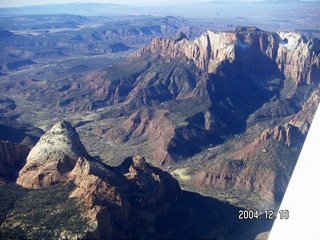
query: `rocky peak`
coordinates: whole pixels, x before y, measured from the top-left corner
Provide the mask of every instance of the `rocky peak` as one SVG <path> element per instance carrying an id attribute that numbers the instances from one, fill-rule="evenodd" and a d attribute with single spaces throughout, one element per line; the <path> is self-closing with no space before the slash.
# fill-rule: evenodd
<path id="1" fill-rule="evenodd" d="M 262 31 L 258 28 L 254 26 L 247 26 L 242 27 L 237 27 L 233 29 L 234 32 L 238 32 L 238 33 L 242 32 L 249 33 L 247 32 L 252 32 L 257 33 L 255 32 L 260 32 Z"/>
<path id="2" fill-rule="evenodd" d="M 140 169 L 146 169 L 147 167 L 147 163 L 144 157 L 137 155 L 133 157 L 133 165 L 134 167 L 138 167 Z"/>
<path id="3" fill-rule="evenodd" d="M 141 156 L 129 157 L 119 167 L 111 167 L 90 157 L 82 144 L 76 131 L 69 122 L 61 121 L 52 127 L 48 132 L 44 134 L 28 156 L 26 164 L 19 173 L 17 183 L 27 188 L 38 188 L 49 187 L 56 184 L 72 182 L 76 185 L 70 196 L 78 198 L 79 202 L 84 210 L 88 220 L 93 229 L 93 232 L 88 232 L 85 238 L 112 239 L 120 239 L 134 238 L 137 231 L 131 226 L 143 224 L 150 221 L 150 225 L 159 216 L 167 212 L 178 199 L 180 192 L 180 188 L 178 182 L 170 174 L 152 166 Z M 142 210 L 146 215 L 141 214 Z"/>
<path id="4" fill-rule="evenodd" d="M 187 39 L 188 41 L 188 39 L 185 34 L 186 33 L 180 32 L 178 34 L 172 37 L 172 39 L 173 39 L 175 43 L 181 41 L 183 39 Z"/>
<path id="5" fill-rule="evenodd" d="M 276 33 L 266 32 L 254 27 L 241 27 L 229 32 L 221 32 L 208 30 L 199 37 L 192 40 L 188 40 L 181 34 L 175 37 L 167 39 L 158 37 L 154 39 L 151 43 L 142 49 L 132 54 L 130 58 L 143 57 L 153 55 L 159 55 L 163 57 L 174 58 L 186 57 L 188 60 L 193 61 L 195 65 L 201 69 L 210 73 L 216 73 L 223 62 L 227 61 L 231 63 L 236 60 L 251 69 L 267 69 L 274 65 L 286 78 L 291 78 L 295 80 L 297 84 L 300 82 L 304 82 L 308 84 L 318 79 L 320 75 L 320 66 L 319 41 L 316 39 L 308 39 L 299 33 L 293 32 L 284 32 Z"/>
<path id="6" fill-rule="evenodd" d="M 280 32 L 278 36 L 280 37 L 279 44 L 277 52 L 277 58 L 275 59 L 278 64 L 279 68 L 284 74 L 287 78 L 290 77 L 298 83 L 303 82 L 309 84 L 319 79 L 320 73 L 320 54 L 315 50 L 319 48 L 319 42 L 315 39 L 309 39 L 305 37 L 301 34 L 296 32 Z"/>
<path id="7" fill-rule="evenodd" d="M 87 153 L 84 147 L 79 138 L 79 135 L 69 122 L 62 120 L 56 124 L 47 132 L 42 136 L 36 146 L 32 150 L 28 158 L 32 157 L 35 153 L 39 158 L 39 154 L 45 155 L 49 152 L 56 152 L 56 153 L 60 152 L 72 158 L 77 158 L 81 156 L 87 156 Z"/>
<path id="8" fill-rule="evenodd" d="M 79 157 L 88 157 L 88 154 L 79 138 L 79 135 L 69 122 L 63 120 L 54 125 L 50 130 L 43 135 L 35 146 L 31 150 L 29 154 L 25 165 L 20 172 L 17 181 L 17 183 L 25 187 L 31 188 L 35 188 L 43 186 L 49 186 L 60 182 L 64 182 L 63 174 L 70 171 L 75 166 L 76 162 Z"/>

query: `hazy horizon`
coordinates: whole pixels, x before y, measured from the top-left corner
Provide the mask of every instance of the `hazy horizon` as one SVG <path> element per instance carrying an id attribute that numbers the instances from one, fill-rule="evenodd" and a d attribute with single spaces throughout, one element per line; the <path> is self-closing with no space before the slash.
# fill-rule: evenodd
<path id="1" fill-rule="evenodd" d="M 242 1 L 229 0 L 177 0 L 173 2 L 169 0 L 147 1 L 149 0 L 132 0 L 134 1 L 126 0 L 111 0 L 107 1 L 101 0 L 96 0 L 92 1 L 86 0 L 33 0 L 16 0 L 14 1 L 0 1 L 0 8 L 13 7 L 18 7 L 38 5 L 57 4 L 80 3 L 102 3 L 106 4 L 110 3 L 115 4 L 119 4 L 131 6 L 160 6 L 167 5 L 190 4 L 195 4 L 212 2 L 268 2 L 266 0 L 240 0 Z M 320 0 L 274 0 L 269 2 L 295 2 L 299 1 L 306 2 L 319 2 Z"/>

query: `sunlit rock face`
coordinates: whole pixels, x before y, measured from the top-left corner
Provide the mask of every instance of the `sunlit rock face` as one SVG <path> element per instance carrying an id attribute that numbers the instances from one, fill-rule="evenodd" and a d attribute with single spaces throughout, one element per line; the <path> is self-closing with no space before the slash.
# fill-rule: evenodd
<path id="1" fill-rule="evenodd" d="M 62 121 L 51 127 L 53 128 L 43 135 L 38 142 L 32 149 L 29 154 L 25 165 L 20 171 L 17 183 L 24 187 L 31 188 L 47 187 L 48 186 L 67 181 L 66 173 L 70 172 L 74 167 L 79 157 L 85 157 L 89 156 L 81 142 L 77 133 L 68 121 Z"/>
<path id="2" fill-rule="evenodd" d="M 199 37 L 193 40 L 189 40 L 185 38 L 180 39 L 178 42 L 174 39 L 155 38 L 149 45 L 132 55 L 134 57 L 142 56 L 151 52 L 159 54 L 162 56 L 170 56 L 171 58 L 184 57 L 194 62 L 196 66 L 211 73 L 216 72 L 222 62 L 226 60 L 230 62 L 237 61 L 248 67 L 253 64 L 260 68 L 270 68 L 272 62 L 275 62 L 280 71 L 284 74 L 286 78 L 292 77 L 298 83 L 302 82 L 309 83 L 319 78 L 319 52 L 320 44 L 318 39 L 308 39 L 299 33 L 293 32 L 285 32 L 275 33 L 262 31 L 254 27 L 237 28 L 231 32 L 217 32 L 209 30 Z"/>
<path id="3" fill-rule="evenodd" d="M 66 121 L 61 121 L 52 127 L 48 132 L 44 134 L 28 155 L 26 164 L 19 173 L 17 184 L 27 188 L 43 188 L 71 182 L 76 185 L 69 197 L 76 197 L 91 227 L 84 237 L 101 239 L 110 238 L 133 238 L 138 237 L 141 231 L 152 236 L 153 232 L 147 233 L 143 228 L 144 224 L 153 225 L 158 217 L 167 213 L 178 199 L 180 194 L 180 188 L 178 182 L 170 174 L 148 164 L 142 156 L 128 157 L 119 167 L 111 167 L 96 160 L 87 153 L 75 129 Z"/>

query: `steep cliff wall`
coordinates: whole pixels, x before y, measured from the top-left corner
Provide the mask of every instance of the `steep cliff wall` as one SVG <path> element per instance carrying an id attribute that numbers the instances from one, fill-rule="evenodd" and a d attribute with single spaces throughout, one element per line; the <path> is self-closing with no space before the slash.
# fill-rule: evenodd
<path id="1" fill-rule="evenodd" d="M 18 144 L 7 141 L 0 141 L 0 178 L 2 178 L 5 180 L 14 180 L 17 176 L 20 169 L 24 166 L 26 159 L 27 155 L 28 155 L 30 150 L 28 146 L 22 144 Z"/>
<path id="2" fill-rule="evenodd" d="M 216 32 L 208 30 L 201 36 L 193 40 L 188 40 L 184 38 L 177 42 L 173 39 L 156 38 L 147 46 L 133 54 L 132 57 L 144 56 L 151 53 L 155 53 L 165 57 L 175 58 L 183 56 L 194 62 L 196 66 L 210 73 L 216 72 L 221 62 L 226 61 L 232 62 L 236 60 L 247 61 L 243 64 L 249 63 L 268 68 L 268 63 L 254 60 L 262 60 L 261 54 L 270 59 L 269 65 L 272 61 L 277 64 L 278 68 L 286 77 L 295 79 L 296 83 L 305 83 L 309 84 L 314 81 L 319 81 L 320 71 L 319 54 L 320 44 L 318 39 L 308 39 L 299 33 L 293 32 L 283 32 L 277 33 L 265 32 L 253 27 L 247 28 L 238 28 L 231 32 Z"/>

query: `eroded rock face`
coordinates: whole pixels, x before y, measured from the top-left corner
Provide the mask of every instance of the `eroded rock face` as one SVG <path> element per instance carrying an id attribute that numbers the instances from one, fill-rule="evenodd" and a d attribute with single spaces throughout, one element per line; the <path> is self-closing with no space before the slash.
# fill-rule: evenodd
<path id="1" fill-rule="evenodd" d="M 191 41 L 184 38 L 177 42 L 173 39 L 156 38 L 147 46 L 139 51 L 135 52 L 131 57 L 139 57 L 147 55 L 151 53 L 156 53 L 162 56 L 173 58 L 184 57 L 194 62 L 196 66 L 210 73 L 216 73 L 222 61 L 227 61 L 232 62 L 237 61 L 241 62 L 244 66 L 249 66 L 254 63 L 259 69 L 269 68 L 272 62 L 276 63 L 280 71 L 284 74 L 286 78 L 292 77 L 297 83 L 304 82 L 309 84 L 319 78 L 320 69 L 319 50 L 319 40 L 315 39 L 308 39 L 296 32 L 288 32 L 274 33 L 262 31 L 254 27 L 245 27 L 243 28 L 237 28 L 232 32 L 216 32 L 208 30 L 201 36 Z"/>
<path id="2" fill-rule="evenodd" d="M 87 237 L 106 238 L 132 238 L 139 237 L 141 233 L 148 235 L 154 234 L 152 228 L 158 216 L 165 214 L 171 208 L 173 203 L 177 201 L 180 193 L 180 189 L 177 181 L 168 174 L 156 168 L 150 166 L 143 157 L 135 156 L 136 157 L 126 159 L 123 164 L 113 170 L 109 170 L 98 164 L 90 162 L 84 159 L 79 159 L 76 166 L 70 175 L 76 176 L 75 180 L 77 187 L 70 196 L 76 197 L 88 207 L 88 217 L 98 225 L 97 230 L 91 233 L 88 233 Z M 150 229 L 143 229 L 146 223 Z M 127 223 L 124 226 L 123 222 Z"/>
<path id="3" fill-rule="evenodd" d="M 304 135 L 300 132 L 298 128 L 290 124 L 287 124 L 283 126 L 277 126 L 271 129 L 267 129 L 261 134 L 260 139 L 261 141 L 266 140 L 269 138 L 273 138 L 273 139 L 284 143 L 289 147 L 297 147 L 301 148 L 304 141 Z"/>
<path id="4" fill-rule="evenodd" d="M 0 178 L 2 178 L 5 180 L 15 180 L 19 171 L 24 165 L 26 161 L 26 158 L 30 151 L 29 147 L 23 144 L 19 144 L 13 143 L 9 141 L 0 141 Z"/>
<path id="5" fill-rule="evenodd" d="M 192 176 L 191 183 L 196 186 L 201 187 L 217 189 L 226 192 L 231 192 L 233 195 L 246 196 L 247 199 L 256 198 L 253 202 L 259 209 L 268 208 L 275 208 L 282 198 L 298 157 L 299 150 L 292 151 L 286 144 L 286 138 L 280 139 L 278 134 L 271 135 L 266 139 L 257 138 L 237 151 L 225 151 L 218 155 L 209 156 L 209 158 L 215 157 L 214 163 L 208 163 Z"/>
<path id="6" fill-rule="evenodd" d="M 313 117 L 320 102 L 320 89 L 316 89 L 311 95 L 308 99 L 302 106 L 302 107 L 301 111 L 294 116 L 290 121 L 290 125 L 291 124 L 295 126 L 298 127 L 302 134 L 306 135 L 313 119 Z"/>
<path id="7" fill-rule="evenodd" d="M 36 93 L 43 92 L 49 98 L 53 108 L 64 108 L 78 112 L 100 109 L 97 117 L 101 123 L 102 129 L 92 124 L 101 140 L 117 145 L 127 144 L 132 146 L 131 152 L 143 149 L 148 149 L 143 155 L 160 165 L 172 163 L 200 152 L 206 147 L 222 143 L 221 137 L 245 131 L 248 117 L 256 112 L 253 123 L 286 117 L 295 114 L 301 110 L 300 100 L 290 99 L 303 94 L 296 92 L 301 85 L 316 86 L 319 81 L 319 41 L 315 39 L 308 39 L 297 33 L 274 33 L 262 31 L 254 27 L 247 27 L 228 32 L 207 31 L 201 36 L 190 41 L 182 34 L 169 38 L 155 38 L 151 43 L 131 55 L 129 59 L 104 70 L 90 73 L 78 79 L 69 79 L 54 86 L 49 80 L 34 81 L 30 79 L 15 83 L 9 90 L 17 91 L 30 88 L 38 90 L 30 97 L 35 102 L 41 102 L 42 96 Z M 104 143 L 99 145 L 96 140 L 87 139 L 91 146 L 100 146 L 93 151 L 104 152 Z M 146 141 L 147 147 L 137 146 Z M 50 91 L 54 88 L 59 91 Z"/>
<path id="8" fill-rule="evenodd" d="M 67 181 L 65 173 L 71 171 L 74 167 L 78 158 L 81 157 L 87 157 L 88 155 L 75 130 L 69 122 L 63 120 L 52 127 L 52 129 L 43 135 L 38 142 L 32 149 L 29 154 L 25 165 L 19 173 L 17 183 L 26 188 L 32 188 L 47 187 L 55 184 L 62 183 Z"/>
<path id="9" fill-rule="evenodd" d="M 92 230 L 83 237 L 104 239 L 125 238 L 134 238 L 140 236 L 142 231 L 146 236 L 154 234 L 152 226 L 160 215 L 165 214 L 178 199 L 180 192 L 179 184 L 170 174 L 149 165 L 142 156 L 129 157 L 118 167 L 110 167 L 94 159 L 88 155 L 75 130 L 68 122 L 62 121 L 57 124 L 43 136 L 29 154 L 26 164 L 19 174 L 18 183 L 24 187 L 31 188 L 49 187 L 56 184 L 71 182 L 75 183 L 75 188 L 69 197 L 76 197 L 81 205 L 85 210 L 85 216 L 89 219 Z M 144 230 L 145 223 L 152 228 Z"/>
<path id="10" fill-rule="evenodd" d="M 320 58 L 319 57 L 319 39 L 308 39 L 300 34 L 295 32 L 280 32 L 279 35 L 282 41 L 279 45 L 276 61 L 277 61 L 279 67 L 284 73 L 287 78 L 290 77 L 294 79 L 299 83 L 305 83 L 309 84 L 319 79 Z"/>

